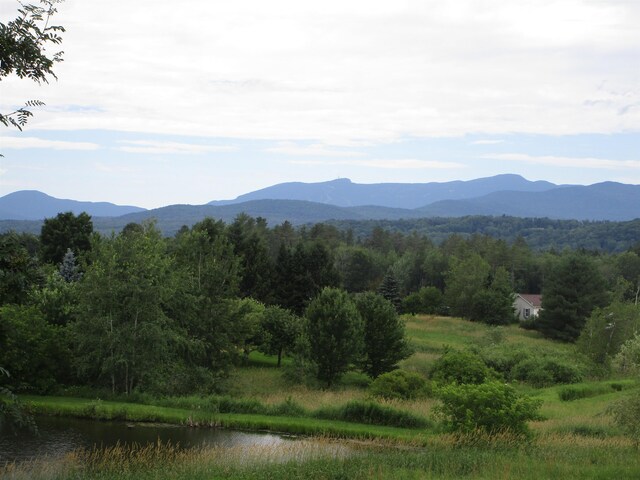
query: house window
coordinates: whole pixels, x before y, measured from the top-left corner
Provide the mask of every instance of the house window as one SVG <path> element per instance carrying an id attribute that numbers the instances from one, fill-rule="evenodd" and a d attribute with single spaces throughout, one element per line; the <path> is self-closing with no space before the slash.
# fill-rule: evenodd
<path id="1" fill-rule="evenodd" d="M 530 314 L 530 309 L 528 308 L 527 307 L 524 311 L 524 316 L 525 318 L 529 318 Z"/>

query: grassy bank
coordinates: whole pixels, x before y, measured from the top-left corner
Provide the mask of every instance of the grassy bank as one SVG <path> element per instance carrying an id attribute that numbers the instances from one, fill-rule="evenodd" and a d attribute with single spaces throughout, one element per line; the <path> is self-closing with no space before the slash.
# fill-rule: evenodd
<path id="1" fill-rule="evenodd" d="M 451 436 L 430 437 L 424 448 L 387 448 L 372 446 L 342 448 L 329 441 L 310 442 L 306 441 L 294 442 L 278 447 L 259 447 L 209 448 L 184 451 L 167 445 L 153 445 L 145 447 L 115 447 L 104 450 L 77 452 L 55 460 L 42 460 L 0 469 L 0 476 L 10 480 L 122 479 L 239 479 L 262 478 L 299 479 L 323 479 L 335 478 L 364 479 L 376 478 L 455 479 L 463 478 L 486 479 L 510 478 L 538 480 L 542 478 L 583 479 L 637 479 L 640 471 L 640 457 L 630 443 L 620 439 L 598 440 L 578 437 L 550 435 L 541 437 L 532 443 L 523 445 L 510 443 L 508 438 L 496 439 L 492 442 L 479 445 L 460 444 Z"/>
<path id="2" fill-rule="evenodd" d="M 333 419 L 314 418 L 295 416 L 277 416 L 260 414 L 214 413 L 198 408 L 181 408 L 65 397 L 47 397 L 27 396 L 23 398 L 35 414 L 84 418 L 99 420 L 117 420 L 133 422 L 156 422 L 194 426 L 267 431 L 306 435 L 314 435 L 340 438 L 381 439 L 421 444 L 430 432 L 424 429 L 411 429 L 388 426 L 349 422 Z"/>

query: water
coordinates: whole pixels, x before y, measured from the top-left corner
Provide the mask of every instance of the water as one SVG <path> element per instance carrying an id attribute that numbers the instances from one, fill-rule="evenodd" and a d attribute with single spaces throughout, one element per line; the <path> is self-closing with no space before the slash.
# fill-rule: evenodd
<path id="1" fill-rule="evenodd" d="M 159 442 L 176 444 L 183 448 L 190 448 L 208 445 L 229 447 L 240 446 L 277 446 L 292 439 L 284 436 L 270 434 L 241 432 L 208 428 L 194 428 L 161 424 L 150 424 L 118 422 L 103 422 L 79 419 L 51 417 L 38 417 L 36 421 L 39 431 L 38 435 L 23 433 L 16 435 L 9 431 L 0 431 L 0 465 L 10 462 L 21 461 L 44 456 L 57 456 L 80 448 L 105 447 L 112 446 L 118 443 L 146 445 Z"/>

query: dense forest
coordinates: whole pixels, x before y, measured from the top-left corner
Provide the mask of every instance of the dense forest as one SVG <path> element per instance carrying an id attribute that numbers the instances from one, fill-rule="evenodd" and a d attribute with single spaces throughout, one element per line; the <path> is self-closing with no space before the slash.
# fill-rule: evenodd
<path id="1" fill-rule="evenodd" d="M 294 356 L 296 368 L 305 368 L 328 386 L 349 369 L 358 368 L 373 378 L 390 370 L 410 353 L 403 336 L 403 322 L 398 313 L 421 313 L 456 316 L 495 325 L 514 323 L 513 293 L 543 293 L 543 313 L 539 318 L 522 326 L 539 330 L 547 337 L 582 344 L 584 353 L 605 364 L 638 329 L 637 303 L 640 292 L 640 243 L 619 253 L 606 253 L 613 248 L 541 251 L 532 247 L 524 237 L 495 238 L 487 225 L 482 236 L 453 234 L 438 239 L 412 231 L 408 233 L 378 223 L 360 232 L 326 223 L 294 228 L 288 221 L 270 228 L 265 220 L 241 214 L 228 224 L 208 218 L 165 238 L 153 222 L 127 225 L 119 234 L 98 234 L 88 214 L 64 213 L 45 221 L 39 235 L 10 232 L 0 235 L 0 350 L 1 384 L 17 392 L 50 393 L 81 385 L 127 394 L 142 391 L 163 395 L 220 390 L 231 369 L 243 363 L 254 349 L 279 357 Z M 535 224 L 525 220 L 542 235 L 554 235 L 547 219 Z M 514 221 L 495 219 L 496 230 Z M 458 219 L 462 226 L 474 219 Z M 597 332 L 608 327 L 607 336 Z"/>

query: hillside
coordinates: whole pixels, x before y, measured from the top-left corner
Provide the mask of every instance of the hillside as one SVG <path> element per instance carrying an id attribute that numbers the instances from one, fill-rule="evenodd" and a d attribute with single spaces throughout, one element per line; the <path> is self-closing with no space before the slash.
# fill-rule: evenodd
<path id="1" fill-rule="evenodd" d="M 106 202 L 88 202 L 55 198 L 38 191 L 28 190 L 22 190 L 0 197 L 0 219 L 15 220 L 41 220 L 45 218 L 56 216 L 58 213 L 70 211 L 76 214 L 84 212 L 96 217 L 102 216 L 111 217 L 119 216 L 131 213 L 144 211 L 145 209 L 133 206 L 121 206 Z"/>
<path id="2" fill-rule="evenodd" d="M 620 221 L 640 218 L 640 186 L 608 182 L 586 186 L 570 186 L 552 189 L 544 192 L 523 192 L 509 191 L 495 192 L 478 198 L 463 200 L 447 200 L 433 203 L 418 209 L 425 217 L 452 217 L 472 215 L 506 215 L 519 217 L 588 220 L 611 220 Z"/>

